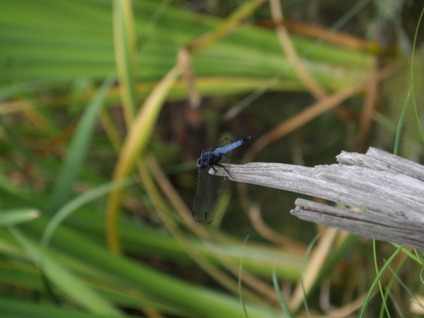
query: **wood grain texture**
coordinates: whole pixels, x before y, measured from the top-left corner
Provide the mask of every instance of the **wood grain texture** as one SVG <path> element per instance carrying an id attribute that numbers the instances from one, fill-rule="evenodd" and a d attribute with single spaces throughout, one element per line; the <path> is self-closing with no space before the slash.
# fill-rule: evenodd
<path id="1" fill-rule="evenodd" d="M 339 228 L 359 235 L 400 244 L 408 245 L 419 248 L 424 248 L 424 166 L 375 148 L 371 148 L 364 154 L 343 152 L 337 156 L 338 163 L 331 165 L 321 165 L 313 167 L 307 167 L 278 163 L 263 163 L 255 162 L 242 165 L 224 164 L 225 169 L 216 166 L 216 175 L 225 176 L 234 181 L 259 185 L 304 194 L 338 203 L 339 207 L 321 204 L 311 201 L 301 199 L 295 200 L 296 208 L 291 211 L 292 214 L 302 219 Z"/>

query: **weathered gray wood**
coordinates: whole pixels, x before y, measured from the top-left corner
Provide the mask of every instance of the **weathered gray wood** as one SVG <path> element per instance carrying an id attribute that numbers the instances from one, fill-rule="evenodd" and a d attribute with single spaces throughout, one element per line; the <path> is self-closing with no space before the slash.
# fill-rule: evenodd
<path id="1" fill-rule="evenodd" d="M 389 171 L 407 175 L 419 180 L 424 181 L 424 170 L 423 166 L 417 163 L 395 155 L 389 153 L 377 148 L 370 147 L 365 155 L 364 154 L 344 152 L 337 156 L 337 161 L 341 164 L 352 164 L 352 165 L 368 167 L 377 170 Z"/>
<path id="2" fill-rule="evenodd" d="M 301 219 L 338 228 L 344 230 L 366 237 L 379 240 L 388 241 L 399 244 L 411 246 L 424 249 L 424 224 L 419 222 L 407 221 L 400 219 L 393 219 L 390 217 L 383 217 L 363 212 L 353 212 L 347 209 L 337 208 L 311 201 L 302 199 L 295 200 L 296 208 L 290 212 Z"/>
<path id="3" fill-rule="evenodd" d="M 354 212 L 349 209 L 338 209 L 329 206 L 321 205 L 319 210 L 316 205 L 307 205 L 305 200 L 296 200 L 296 209 L 292 210 L 293 214 L 303 219 L 332 226 L 350 231 L 357 234 L 381 240 L 424 248 L 424 167 L 418 164 L 375 148 L 370 148 L 366 154 L 351 153 L 343 152 L 337 157 L 339 164 L 306 167 L 277 163 L 260 163 L 256 162 L 243 165 L 224 164 L 225 169 L 221 167 L 216 167 L 216 175 L 227 176 L 230 180 L 275 188 L 313 196 L 339 203 L 346 206 L 359 208 L 364 212 Z"/>

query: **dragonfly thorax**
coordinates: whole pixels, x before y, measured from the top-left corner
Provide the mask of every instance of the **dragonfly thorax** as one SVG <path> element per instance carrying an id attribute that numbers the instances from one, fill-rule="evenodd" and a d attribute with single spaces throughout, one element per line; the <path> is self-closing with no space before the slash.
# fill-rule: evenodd
<path id="1" fill-rule="evenodd" d="M 212 166 L 218 164 L 222 157 L 222 155 L 221 154 L 217 154 L 214 152 L 215 148 L 209 148 L 204 150 L 203 150 L 197 162 L 197 167 L 200 169 L 204 169 L 210 166 Z"/>

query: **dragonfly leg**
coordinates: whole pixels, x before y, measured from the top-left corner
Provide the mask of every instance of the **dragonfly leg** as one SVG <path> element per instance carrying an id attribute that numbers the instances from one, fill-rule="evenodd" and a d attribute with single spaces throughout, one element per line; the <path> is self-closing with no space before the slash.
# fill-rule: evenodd
<path id="1" fill-rule="evenodd" d="M 220 167 L 224 169 L 228 175 L 228 177 L 231 177 L 231 175 L 227 168 L 223 165 L 219 163 L 216 163 L 215 165 Z M 211 166 L 211 167 L 214 171 L 216 174 L 216 168 L 215 170 L 214 166 Z"/>

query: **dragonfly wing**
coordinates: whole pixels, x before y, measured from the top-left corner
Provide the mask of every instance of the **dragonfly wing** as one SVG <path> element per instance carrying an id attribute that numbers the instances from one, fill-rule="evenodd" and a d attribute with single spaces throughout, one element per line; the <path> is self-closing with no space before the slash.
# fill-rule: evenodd
<path id="1" fill-rule="evenodd" d="M 193 217 L 196 221 L 203 222 L 211 223 L 213 221 L 215 214 L 215 209 L 218 202 L 225 182 L 225 178 L 220 177 L 208 174 L 209 167 L 204 169 L 198 169 L 198 176 L 196 193 L 193 205 Z"/>

